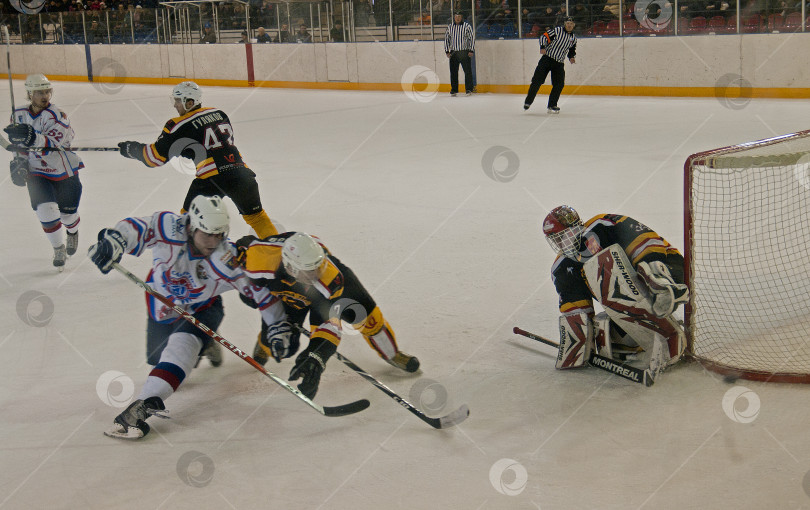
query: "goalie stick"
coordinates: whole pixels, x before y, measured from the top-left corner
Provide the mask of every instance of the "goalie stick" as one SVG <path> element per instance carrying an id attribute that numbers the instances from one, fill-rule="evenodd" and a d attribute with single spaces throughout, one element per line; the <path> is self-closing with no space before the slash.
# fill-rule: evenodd
<path id="1" fill-rule="evenodd" d="M 15 103 L 14 97 L 12 77 L 10 59 L 10 37 L 7 25 L 4 24 L 2 27 L 3 35 L 5 39 L 6 50 L 7 58 L 7 70 L 8 74 L 11 109 L 12 113 L 11 114 L 13 124 L 16 124 L 16 120 L 14 120 Z M 6 148 L 5 144 L 3 147 Z"/>
<path id="2" fill-rule="evenodd" d="M 370 403 L 366 398 L 346 404 L 332 407 L 321 406 L 315 403 L 283 379 L 270 372 L 252 358 L 195 318 L 190 314 L 150 287 L 142 280 L 116 262 L 111 265 L 124 276 L 180 315 L 185 320 L 193 324 L 211 338 L 241 358 L 260 372 L 278 384 L 324 416 L 335 417 L 357 413 L 369 407 Z"/>
<path id="3" fill-rule="evenodd" d="M 342 362 L 384 393 L 390 397 L 406 409 L 431 426 L 436 429 L 445 429 L 456 425 L 464 421 L 469 415 L 469 410 L 468 405 L 464 404 L 454 411 L 442 417 L 436 418 L 432 418 L 425 415 L 425 414 L 384 384 L 369 374 L 345 356 L 336 351 L 335 356 Z M 297 328 L 306 336 L 310 335 L 309 331 L 296 325 Z"/>
<path id="4" fill-rule="evenodd" d="M 650 371 L 634 367 L 616 360 L 602 356 L 592 352 L 588 361 L 590 365 L 615 374 L 626 379 L 643 385 L 650 388 L 654 383 L 654 379 Z M 547 345 L 559 348 L 559 343 L 553 341 L 522 329 L 518 327 L 513 327 L 513 333 L 519 335 L 541 342 Z"/>

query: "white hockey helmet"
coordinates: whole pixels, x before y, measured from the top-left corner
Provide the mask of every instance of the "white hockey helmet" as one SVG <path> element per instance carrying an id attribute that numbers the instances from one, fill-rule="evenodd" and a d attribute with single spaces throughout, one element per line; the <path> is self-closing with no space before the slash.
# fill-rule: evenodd
<path id="1" fill-rule="evenodd" d="M 227 237 L 229 230 L 229 215 L 226 207 L 222 199 L 218 196 L 203 196 L 201 195 L 194 198 L 191 203 L 188 211 L 189 223 L 193 233 L 194 230 L 200 230 L 209 234 L 223 234 L 223 239 Z"/>
<path id="2" fill-rule="evenodd" d="M 569 258 L 576 259 L 580 251 L 581 240 L 584 230 L 584 226 L 577 212 L 571 206 L 563 205 L 552 210 L 545 218 L 542 226 L 543 232 L 549 244 L 556 252 Z"/>
<path id="3" fill-rule="evenodd" d="M 28 95 L 29 100 L 31 97 L 31 93 L 35 91 L 52 90 L 52 84 L 45 75 L 41 74 L 32 74 L 27 76 L 24 85 Z"/>
<path id="4" fill-rule="evenodd" d="M 201 102 L 202 92 L 199 86 L 195 82 L 189 81 L 185 81 L 176 85 L 173 89 L 171 97 L 173 102 L 178 99 L 180 100 L 184 108 L 188 100 L 192 100 L 193 104 L 192 108 L 201 106 Z"/>
<path id="5" fill-rule="evenodd" d="M 282 247 L 282 263 L 287 273 L 298 281 L 307 284 L 314 284 L 322 275 L 326 266 L 326 256 L 323 247 L 310 235 L 303 233 L 295 233 L 286 240 Z"/>

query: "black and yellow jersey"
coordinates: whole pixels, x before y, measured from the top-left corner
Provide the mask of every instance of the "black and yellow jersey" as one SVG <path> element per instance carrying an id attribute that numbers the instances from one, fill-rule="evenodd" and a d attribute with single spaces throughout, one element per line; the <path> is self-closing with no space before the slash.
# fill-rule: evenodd
<path id="1" fill-rule="evenodd" d="M 262 240 L 254 238 L 247 247 L 247 251 L 244 256 L 245 264 L 245 273 L 260 286 L 266 288 L 293 309 L 318 308 L 327 316 L 331 300 L 342 297 L 344 290 L 344 267 L 317 238 L 315 238 L 323 248 L 326 256 L 326 267 L 318 282 L 312 285 L 302 284 L 288 275 L 282 264 L 282 247 L 286 239 L 296 232 L 286 232 Z"/>
<path id="2" fill-rule="evenodd" d="M 246 166 L 238 150 L 234 144 L 234 132 L 227 115 L 219 109 L 199 107 L 179 117 L 173 118 L 167 122 L 155 143 L 144 146 L 142 153 L 134 155 L 147 166 L 152 167 L 162 166 L 172 157 L 181 156 L 193 159 L 196 167 L 196 177 L 203 179 L 238 168 Z"/>
<path id="3" fill-rule="evenodd" d="M 552 265 L 552 278 L 560 299 L 559 304 L 560 312 L 564 314 L 587 312 L 593 312 L 592 294 L 587 284 L 583 271 L 583 265 L 593 256 L 613 244 L 620 244 L 635 268 L 639 262 L 660 261 L 668 265 L 675 281 L 683 284 L 683 258 L 679 251 L 653 230 L 633 218 L 615 214 L 602 214 L 589 219 L 585 224 L 578 261 L 559 255 Z"/>

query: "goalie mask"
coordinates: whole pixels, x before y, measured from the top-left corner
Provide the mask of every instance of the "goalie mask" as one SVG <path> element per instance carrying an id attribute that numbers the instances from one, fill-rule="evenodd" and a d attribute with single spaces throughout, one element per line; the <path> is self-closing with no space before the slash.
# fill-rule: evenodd
<path id="1" fill-rule="evenodd" d="M 282 263 L 287 273 L 294 278 L 302 283 L 311 285 L 317 282 L 323 274 L 326 267 L 326 256 L 323 248 L 314 238 L 304 233 L 295 233 L 284 242 L 282 249 Z"/>
<path id="2" fill-rule="evenodd" d="M 227 237 L 229 230 L 229 215 L 225 206 L 222 200 L 219 196 L 203 196 L 201 195 L 194 198 L 190 205 L 188 214 L 190 226 L 193 232 L 196 229 L 211 235 L 222 234 L 223 239 Z"/>
<path id="3" fill-rule="evenodd" d="M 577 212 L 571 206 L 563 205 L 552 210 L 545 218 L 543 222 L 543 232 L 549 244 L 557 253 L 569 258 L 576 259 L 580 251 L 581 241 L 584 230 L 584 226 Z"/>
<path id="4" fill-rule="evenodd" d="M 174 86 L 171 97 L 172 102 L 174 105 L 176 100 L 180 100 L 181 103 L 186 112 L 191 110 L 186 108 L 186 103 L 189 99 L 193 101 L 193 105 L 191 109 L 201 106 L 201 99 L 202 93 L 200 87 L 194 82 L 190 81 L 186 81 Z"/>

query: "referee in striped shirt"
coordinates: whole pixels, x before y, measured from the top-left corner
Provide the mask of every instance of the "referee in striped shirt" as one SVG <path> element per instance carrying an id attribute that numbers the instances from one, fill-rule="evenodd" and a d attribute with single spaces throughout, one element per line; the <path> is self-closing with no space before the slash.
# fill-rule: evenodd
<path id="1" fill-rule="evenodd" d="M 528 110 L 535 98 L 540 87 L 544 82 L 549 72 L 551 73 L 552 88 L 548 100 L 548 113 L 557 114 L 561 111 L 557 104 L 565 83 L 564 61 L 567 56 L 571 64 L 575 63 L 576 46 L 577 40 L 573 32 L 575 23 L 571 17 L 565 17 L 564 27 L 555 27 L 553 31 L 544 33 L 539 39 L 542 57 L 539 61 L 533 76 L 524 105 L 524 110 Z"/>
<path id="2" fill-rule="evenodd" d="M 473 88 L 471 58 L 474 54 L 474 32 L 470 24 L 462 20 L 463 16 L 460 12 L 456 12 L 453 17 L 453 21 L 448 25 L 445 37 L 444 49 L 446 54 L 449 59 L 451 82 L 451 96 L 456 96 L 458 92 L 458 77 L 459 63 L 462 67 L 465 75 L 465 87 L 466 95 L 471 95 Z"/>

